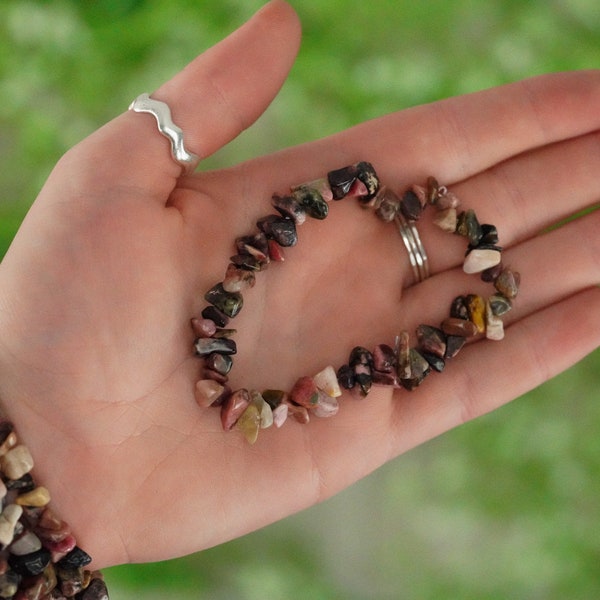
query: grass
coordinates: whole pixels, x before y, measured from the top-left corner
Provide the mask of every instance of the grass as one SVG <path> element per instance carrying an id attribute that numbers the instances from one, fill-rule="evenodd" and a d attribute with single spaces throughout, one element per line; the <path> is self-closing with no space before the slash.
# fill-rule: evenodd
<path id="1" fill-rule="evenodd" d="M 574 368 L 503 409 L 449 433 L 391 463 L 336 498 L 261 531 L 196 555 L 164 564 L 117 567 L 106 572 L 116 598 L 241 598 L 389 599 L 394 598 L 528 599 L 597 598 L 600 594 L 600 519 L 599 406 L 600 355 L 597 351 Z M 282 93 L 255 127 L 205 163 L 216 167 L 332 133 L 363 120 L 412 105 L 496 85 L 544 72 L 595 67 L 600 63 L 600 15 L 596 0 L 407 1 L 292 0 L 304 24 L 302 52 Z M 0 251 L 4 251 L 55 161 L 66 149 L 121 110 L 142 90 L 152 90 L 198 53 L 219 40 L 263 4 L 254 0 L 4 0 L 0 7 L 0 161 L 1 165 Z"/>

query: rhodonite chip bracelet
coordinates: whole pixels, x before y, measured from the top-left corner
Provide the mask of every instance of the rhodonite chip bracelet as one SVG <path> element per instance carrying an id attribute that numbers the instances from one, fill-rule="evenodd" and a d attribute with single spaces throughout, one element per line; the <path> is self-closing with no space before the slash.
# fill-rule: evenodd
<path id="1" fill-rule="evenodd" d="M 457 355 L 469 338 L 483 335 L 492 341 L 504 338 L 502 316 L 509 311 L 518 292 L 520 275 L 503 265 L 497 229 L 494 225 L 480 223 L 474 211 L 460 209 L 460 199 L 430 176 L 424 186 L 414 185 L 399 195 L 382 185 L 372 165 L 366 161 L 330 171 L 324 178 L 292 187 L 287 193 L 272 195 L 274 212 L 258 220 L 254 230 L 235 240 L 235 250 L 226 269 L 224 279 L 205 293 L 206 307 L 191 322 L 196 338 L 193 351 L 203 362 L 203 374 L 195 389 L 196 402 L 203 407 L 214 406 L 219 408 L 223 430 L 240 429 L 250 443 L 254 443 L 260 430 L 272 426 L 281 427 L 290 416 L 300 423 L 308 423 L 311 417 L 330 417 L 337 413 L 342 389 L 351 390 L 361 397 L 367 396 L 373 385 L 415 390 L 432 371 L 442 372 L 447 361 Z M 463 269 L 467 274 L 476 274 L 493 286 L 488 298 L 474 294 L 458 295 L 451 304 L 447 318 L 437 325 L 420 324 L 416 329 L 414 346 L 408 332 L 401 332 L 390 344 L 382 343 L 371 349 L 358 346 L 351 351 L 347 363 L 338 367 L 325 366 L 319 373 L 301 376 L 290 390 L 230 389 L 228 379 L 237 349 L 234 339 L 236 330 L 229 328 L 230 322 L 243 307 L 243 291 L 254 286 L 257 274 L 266 269 L 270 263 L 283 261 L 285 249 L 297 244 L 299 227 L 307 218 L 326 219 L 330 202 L 353 198 L 385 222 L 396 222 L 406 246 L 417 282 L 429 276 L 427 259 L 415 225 L 429 205 L 435 210 L 434 223 L 444 231 L 465 237 L 467 246 Z"/>

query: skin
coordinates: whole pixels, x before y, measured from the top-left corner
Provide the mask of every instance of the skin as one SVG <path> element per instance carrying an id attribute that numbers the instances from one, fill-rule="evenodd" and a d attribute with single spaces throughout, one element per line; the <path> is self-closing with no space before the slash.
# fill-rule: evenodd
<path id="1" fill-rule="evenodd" d="M 331 137 L 222 170 L 181 177 L 151 116 L 126 112 L 81 142 L 60 160 L 22 225 L 0 268 L 0 396 L 3 408 L 36 458 L 35 476 L 52 491 L 54 509 L 69 521 L 82 547 L 94 556 L 94 567 L 170 558 L 212 546 L 284 517 L 332 495 L 408 449 L 506 403 L 572 365 L 600 345 L 600 211 L 596 211 L 542 236 L 539 232 L 567 216 L 599 203 L 600 71 L 549 75 L 384 116 Z M 251 448 L 238 432 L 223 433 L 217 409 L 199 409 L 192 393 L 202 367 L 193 356 L 189 320 L 204 307 L 203 293 L 223 278 L 235 237 L 252 232 L 255 219 L 271 212 L 271 194 L 359 160 L 370 160 L 386 184 L 399 191 L 433 173 L 485 221 L 498 225 L 505 262 L 521 272 L 523 284 L 513 311 L 507 316 L 504 342 L 476 341 L 449 364 L 443 375 L 433 375 L 414 393 L 377 388 L 366 400 L 344 397 L 337 417 L 265 430 Z M 446 315 L 453 296 L 470 292 L 490 293 L 490 286 L 461 272 L 465 241 L 435 229 L 427 215 L 418 227 L 431 261 L 432 277 L 416 287 L 400 235 L 351 200 L 331 204 L 329 219 L 303 224 L 298 246 L 287 251 L 287 260 L 258 275 L 258 284 L 244 295 L 247 304 L 235 321 L 239 351 L 231 378 L 232 387 L 291 387 L 299 376 L 344 363 L 352 346 L 392 343 L 395 335 L 422 322 L 436 324 Z M 169 103 L 191 151 L 206 157 L 250 125 L 262 113 L 285 79 L 301 40 L 298 19 L 288 4 L 275 0 L 226 40 L 206 52 L 152 95 Z"/>

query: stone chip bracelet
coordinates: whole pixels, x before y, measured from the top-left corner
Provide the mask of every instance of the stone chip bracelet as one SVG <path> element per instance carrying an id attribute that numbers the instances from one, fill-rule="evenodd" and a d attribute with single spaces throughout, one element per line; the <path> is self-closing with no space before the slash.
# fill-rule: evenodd
<path id="1" fill-rule="evenodd" d="M 225 277 L 204 295 L 208 304 L 191 323 L 195 335 L 194 352 L 203 362 L 203 375 L 194 388 L 196 401 L 201 407 L 215 406 L 220 409 L 222 428 L 227 431 L 238 428 L 252 445 L 257 439 L 260 429 L 282 426 L 289 416 L 301 423 L 308 423 L 311 417 L 330 417 L 337 413 L 342 389 L 350 390 L 362 397 L 367 396 L 373 385 L 415 390 L 430 373 L 443 371 L 447 361 L 456 356 L 470 338 L 483 335 L 492 341 L 504 338 L 502 316 L 510 310 L 519 289 L 520 275 L 502 264 L 498 232 L 494 225 L 480 223 L 473 210 L 461 210 L 459 198 L 430 176 L 424 186 L 414 185 L 399 195 L 381 184 L 373 166 L 364 161 L 329 172 L 324 178 L 292 187 L 287 194 L 273 194 L 272 204 L 276 212 L 259 219 L 256 230 L 235 240 L 235 252 L 226 268 Z M 274 262 L 283 262 L 285 250 L 298 244 L 298 227 L 309 218 L 322 220 L 328 216 L 329 202 L 354 197 L 363 207 L 372 209 L 377 217 L 386 222 L 416 224 L 428 206 L 435 208 L 434 223 L 444 231 L 461 236 L 468 242 L 462 270 L 469 274 L 479 274 L 483 281 L 493 284 L 494 290 L 487 299 L 475 293 L 458 296 L 451 304 L 447 318 L 436 326 L 421 324 L 415 329 L 416 344 L 412 347 L 408 332 L 401 332 L 391 345 L 383 343 L 370 350 L 361 346 L 354 347 L 346 363 L 337 369 L 330 365 L 314 375 L 300 376 L 290 391 L 267 389 L 260 391 L 242 388 L 233 391 L 227 383 L 237 349 L 234 338 L 236 330 L 227 327 L 243 306 L 243 292 L 255 285 L 257 274 Z M 414 264 L 416 274 L 424 275 Z"/>

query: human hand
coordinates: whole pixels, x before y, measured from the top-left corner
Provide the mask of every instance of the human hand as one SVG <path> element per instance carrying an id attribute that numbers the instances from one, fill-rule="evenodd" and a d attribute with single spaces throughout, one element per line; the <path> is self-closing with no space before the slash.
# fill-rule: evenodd
<path id="1" fill-rule="evenodd" d="M 23 224 L 0 269 L 2 331 L 0 393 L 5 414 L 14 421 L 37 461 L 38 480 L 51 490 L 56 509 L 74 528 L 82 546 L 94 556 L 95 566 L 169 558 L 217 544 L 295 512 L 338 491 L 409 448 L 507 402 L 579 360 L 600 342 L 598 211 L 541 237 L 540 230 L 597 202 L 599 74 L 590 72 L 548 76 L 383 117 L 332 137 L 217 172 L 199 173 L 183 179 L 151 117 L 127 112 L 82 142 L 60 161 Z M 509 325 L 504 342 L 479 341 L 464 350 L 440 376 L 432 376 L 414 393 L 377 388 L 365 400 L 346 397 L 336 418 L 264 431 L 252 448 L 239 434 L 222 432 L 217 410 L 198 408 L 192 394 L 201 367 L 192 354 L 190 319 L 204 306 L 203 293 L 223 278 L 234 237 L 251 232 L 255 219 L 271 212 L 270 195 L 358 160 L 371 160 L 385 184 L 399 191 L 433 173 L 484 220 L 498 225 L 506 261 L 522 272 L 523 290 L 505 321 Z M 464 242 L 435 230 L 427 217 L 418 226 L 431 262 L 432 277 L 416 287 L 399 234 L 351 201 L 332 204 L 328 219 L 303 224 L 298 246 L 289 250 L 285 263 L 272 265 L 245 296 L 246 305 L 234 322 L 239 350 L 231 377 L 233 387 L 291 387 L 296 378 L 345 361 L 351 346 L 390 343 L 399 331 L 442 320 L 454 296 L 479 289 L 481 284 L 461 272 Z M 192 151 L 206 157 L 246 127 L 262 112 L 284 79 L 297 49 L 300 28 L 287 4 L 274 2 L 249 24 L 204 55 L 152 95 L 169 103 Z"/>

